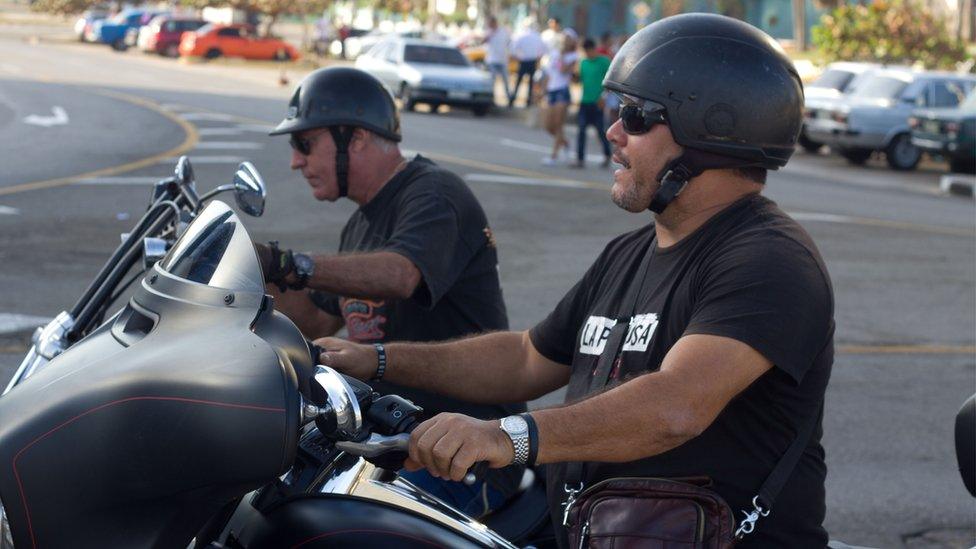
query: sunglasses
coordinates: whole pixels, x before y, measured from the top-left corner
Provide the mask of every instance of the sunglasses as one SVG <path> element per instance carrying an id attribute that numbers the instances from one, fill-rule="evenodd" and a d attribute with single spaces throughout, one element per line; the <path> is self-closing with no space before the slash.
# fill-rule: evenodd
<path id="1" fill-rule="evenodd" d="M 308 156 L 310 154 L 311 150 L 315 143 L 323 134 L 328 132 L 324 131 L 309 137 L 300 137 L 296 134 L 290 134 L 289 145 L 297 152 L 304 156 Z"/>
<path id="2" fill-rule="evenodd" d="M 627 134 L 634 135 L 640 135 L 649 132 L 655 125 L 667 123 L 666 113 L 666 109 L 663 105 L 650 101 L 643 101 L 639 103 L 622 103 L 619 110 L 619 116 L 624 130 Z"/>

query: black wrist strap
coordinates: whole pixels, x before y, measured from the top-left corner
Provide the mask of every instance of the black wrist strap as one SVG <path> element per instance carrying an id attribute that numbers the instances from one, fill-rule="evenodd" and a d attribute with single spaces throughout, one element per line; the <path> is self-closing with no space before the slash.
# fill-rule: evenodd
<path id="1" fill-rule="evenodd" d="M 383 378 L 387 365 L 387 356 L 383 343 L 375 343 L 374 346 L 377 352 L 378 366 L 375 374 L 371 381 L 378 381 Z"/>
<path id="2" fill-rule="evenodd" d="M 531 414 L 527 413 L 518 414 L 526 421 L 528 428 L 528 434 L 529 450 L 525 466 L 534 466 L 538 455 L 539 441 L 537 424 Z"/>

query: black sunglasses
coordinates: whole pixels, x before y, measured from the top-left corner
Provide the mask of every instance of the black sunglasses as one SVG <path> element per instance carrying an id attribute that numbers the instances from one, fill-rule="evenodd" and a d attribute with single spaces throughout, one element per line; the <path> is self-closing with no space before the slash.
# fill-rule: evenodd
<path id="1" fill-rule="evenodd" d="M 619 116 L 624 130 L 627 134 L 634 135 L 640 135 L 649 132 L 656 124 L 667 124 L 666 109 L 663 105 L 649 101 L 644 101 L 640 103 L 622 103 L 619 110 Z"/>
<path id="2" fill-rule="evenodd" d="M 328 131 L 324 131 L 309 137 L 300 137 L 294 133 L 290 135 L 289 144 L 293 149 L 304 156 L 308 156 L 317 139 Z"/>

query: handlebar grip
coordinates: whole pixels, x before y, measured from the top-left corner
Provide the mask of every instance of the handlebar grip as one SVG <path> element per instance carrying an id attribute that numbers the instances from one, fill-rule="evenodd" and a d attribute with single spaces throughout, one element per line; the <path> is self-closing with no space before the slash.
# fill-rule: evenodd
<path id="1" fill-rule="evenodd" d="M 480 480 L 484 478 L 489 468 L 489 465 L 487 461 L 478 461 L 468 471 L 463 479 L 463 483 L 469 486 L 473 485 Z"/>

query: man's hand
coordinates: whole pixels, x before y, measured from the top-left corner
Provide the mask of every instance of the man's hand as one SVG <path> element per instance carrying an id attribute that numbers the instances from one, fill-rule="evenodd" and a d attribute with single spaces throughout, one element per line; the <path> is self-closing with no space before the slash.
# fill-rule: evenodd
<path id="1" fill-rule="evenodd" d="M 378 367 L 377 351 L 373 345 L 358 344 L 338 338 L 330 337 L 316 339 L 313 343 L 321 347 L 325 350 L 318 358 L 318 363 L 332 368 L 340 372 L 364 381 L 368 381 L 376 374 Z"/>
<path id="2" fill-rule="evenodd" d="M 409 448 L 409 456 L 404 465 L 409 471 L 425 468 L 434 476 L 447 480 L 461 481 L 472 466 L 479 461 L 487 461 L 490 468 L 500 468 L 508 465 L 514 461 L 514 448 L 508 435 L 500 429 L 498 420 L 486 421 L 455 413 L 442 413 L 418 426 L 411 434 Z"/>
<path id="3" fill-rule="evenodd" d="M 260 243 L 253 243 L 267 283 L 274 284 L 283 292 L 289 287 L 294 287 L 298 280 L 294 272 L 294 263 L 291 250 L 281 250 L 277 245 L 277 241 L 271 241 L 268 245 Z"/>

